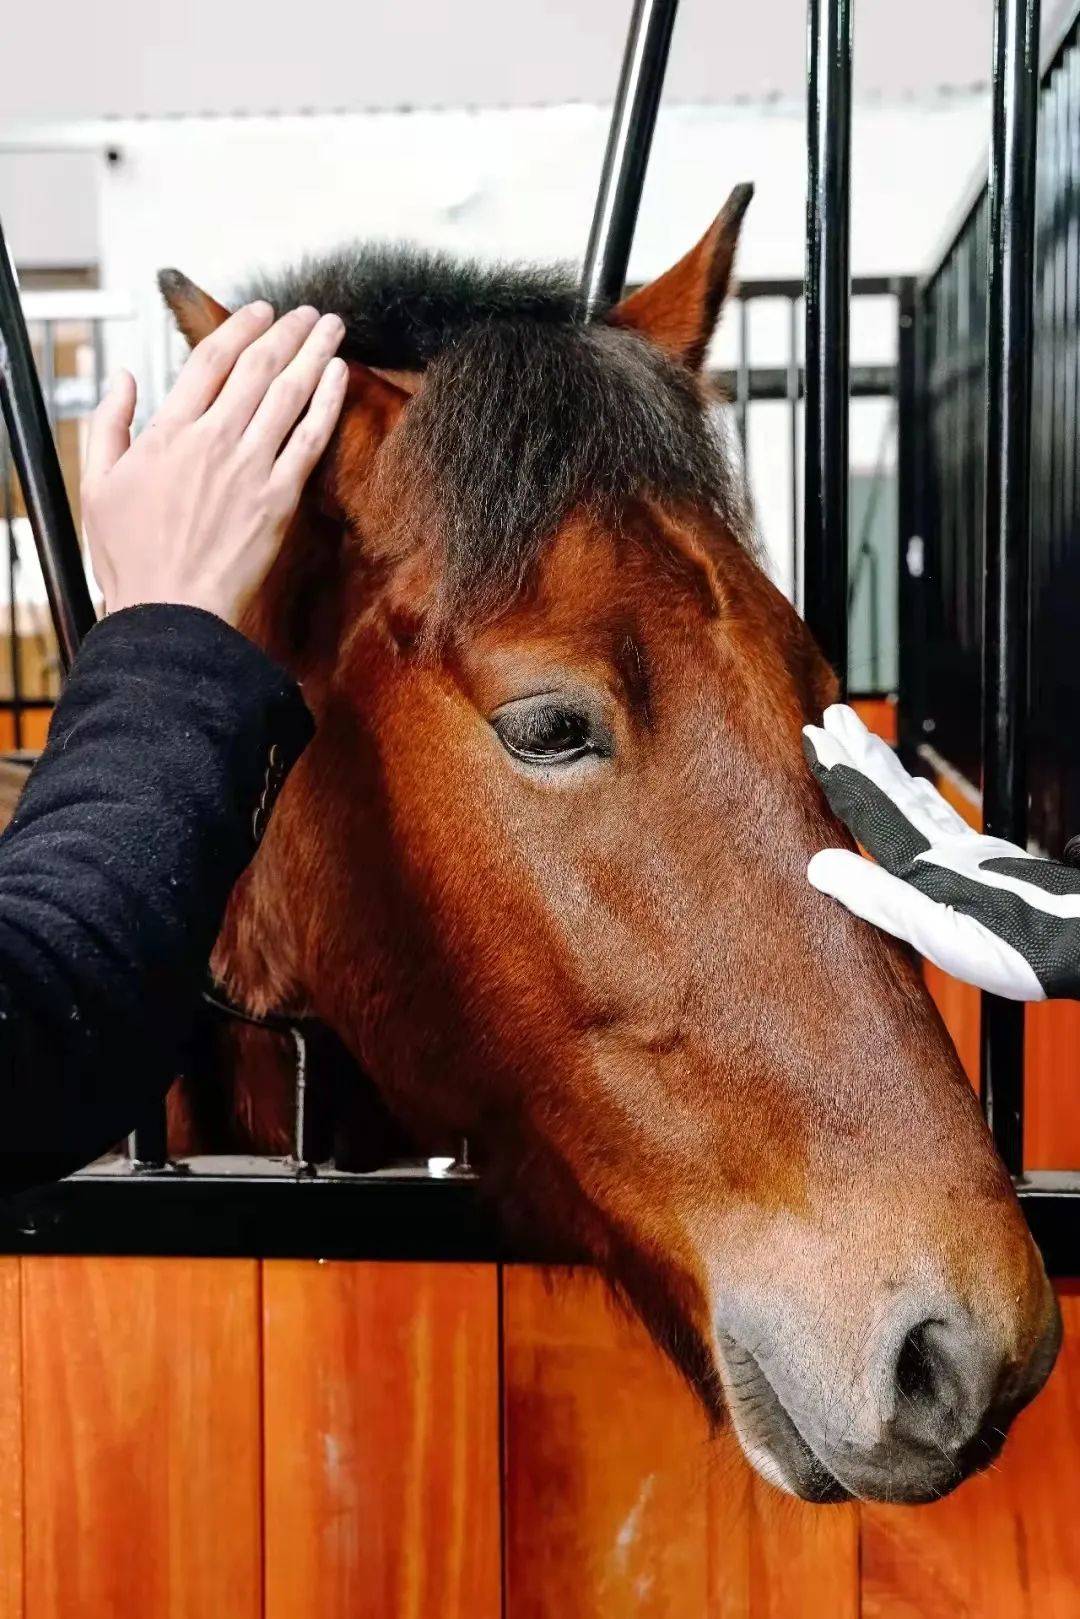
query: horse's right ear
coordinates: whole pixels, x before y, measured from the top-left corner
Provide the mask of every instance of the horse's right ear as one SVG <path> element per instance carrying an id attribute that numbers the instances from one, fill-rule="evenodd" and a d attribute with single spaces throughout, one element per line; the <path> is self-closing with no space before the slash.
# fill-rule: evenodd
<path id="1" fill-rule="evenodd" d="M 323 506 L 333 515 L 348 515 L 354 508 L 356 497 L 366 480 L 376 453 L 397 422 L 410 400 L 411 390 L 401 387 L 368 366 L 350 360 L 347 392 L 339 423 L 326 455 L 324 476 L 321 481 Z"/>
<path id="2" fill-rule="evenodd" d="M 192 348 L 228 318 L 230 311 L 197 286 L 178 270 L 169 268 L 159 271 L 157 279 L 158 287 L 176 322 L 178 328 Z"/>

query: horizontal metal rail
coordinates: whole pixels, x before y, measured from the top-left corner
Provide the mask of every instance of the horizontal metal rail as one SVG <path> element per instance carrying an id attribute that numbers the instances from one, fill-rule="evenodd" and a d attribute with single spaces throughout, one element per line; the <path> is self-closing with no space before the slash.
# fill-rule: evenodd
<path id="1" fill-rule="evenodd" d="M 0 1203 L 0 1253 L 272 1258 L 529 1263 L 577 1263 L 580 1256 L 538 1236 L 529 1241 L 508 1237 L 477 1181 L 469 1175 L 442 1177 L 404 1169 L 367 1175 L 325 1173 L 306 1179 L 283 1167 L 263 1166 L 260 1172 L 230 1173 L 228 1160 L 220 1160 L 216 1171 L 165 1175 L 86 1171 L 52 1187 Z M 1080 1246 L 1080 1175 L 1031 1174 L 1017 1185 L 1020 1202 L 1052 1275 L 1074 1275 Z"/>

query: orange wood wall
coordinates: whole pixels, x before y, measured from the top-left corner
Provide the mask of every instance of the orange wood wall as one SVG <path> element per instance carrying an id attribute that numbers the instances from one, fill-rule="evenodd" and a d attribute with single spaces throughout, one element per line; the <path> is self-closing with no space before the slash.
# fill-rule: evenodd
<path id="1" fill-rule="evenodd" d="M 65 1258 L 0 1259 L 0 1619 L 368 1619 L 912 1619 L 1075 1619 L 1080 1612 L 1080 1554 L 1072 1482 L 1080 1473 L 1080 1293 L 1065 1289 L 1066 1349 L 1047 1391 L 1021 1419 L 998 1466 L 933 1508 L 812 1508 L 775 1493 L 747 1469 L 729 1434 L 711 1438 L 695 1404 L 636 1324 L 612 1308 L 593 1274 L 512 1267 Z"/>
<path id="2" fill-rule="evenodd" d="M 26 709 L 22 714 L 21 747 L 26 750 L 39 751 L 44 747 L 52 714 L 52 709 Z M 13 750 L 16 744 L 14 718 L 10 711 L 4 710 L 0 712 L 0 752 Z"/>

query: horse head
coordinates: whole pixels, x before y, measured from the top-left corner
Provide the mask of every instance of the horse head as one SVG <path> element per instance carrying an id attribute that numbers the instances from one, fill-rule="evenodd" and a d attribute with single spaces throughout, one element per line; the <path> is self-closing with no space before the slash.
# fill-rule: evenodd
<path id="1" fill-rule="evenodd" d="M 1057 1308 L 1011 1187 L 917 967 L 902 949 L 814 892 L 804 874 L 815 849 L 848 841 L 804 765 L 800 729 L 832 699 L 836 683 L 800 619 L 757 563 L 749 514 L 700 370 L 725 295 L 748 188 L 739 189 L 701 242 L 670 271 L 586 326 L 576 318 L 573 285 L 555 273 L 489 270 L 391 249 L 340 254 L 251 289 L 282 307 L 302 301 L 342 313 L 351 387 L 338 435 L 244 628 L 300 677 L 319 727 L 232 902 L 216 963 L 232 994 L 254 1010 L 288 1006 L 324 1019 L 350 1048 L 421 1143 L 469 1136 L 509 1214 L 595 1262 L 638 1311 L 714 1412 L 726 1405 L 750 1460 L 773 1481 L 808 1498 L 930 1499 L 991 1458 L 1013 1414 L 1044 1382 L 1057 1347 Z M 196 342 L 225 311 L 176 275 L 166 291 L 182 329 Z"/>

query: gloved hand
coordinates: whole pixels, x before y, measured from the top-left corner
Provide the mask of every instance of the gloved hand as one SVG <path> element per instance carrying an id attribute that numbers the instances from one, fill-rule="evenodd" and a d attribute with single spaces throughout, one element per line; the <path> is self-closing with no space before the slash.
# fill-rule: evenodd
<path id="1" fill-rule="evenodd" d="M 870 733 L 850 708 L 835 704 L 824 714 L 823 727 L 804 727 L 804 748 L 811 767 L 833 809 L 878 864 L 848 850 L 824 849 L 811 859 L 807 875 L 815 888 L 840 900 L 849 910 L 910 944 L 934 964 L 955 977 L 1014 1001 L 1080 996 L 1080 870 L 1031 855 L 1015 844 L 972 831 L 928 781 L 910 777 L 885 741 Z"/>

